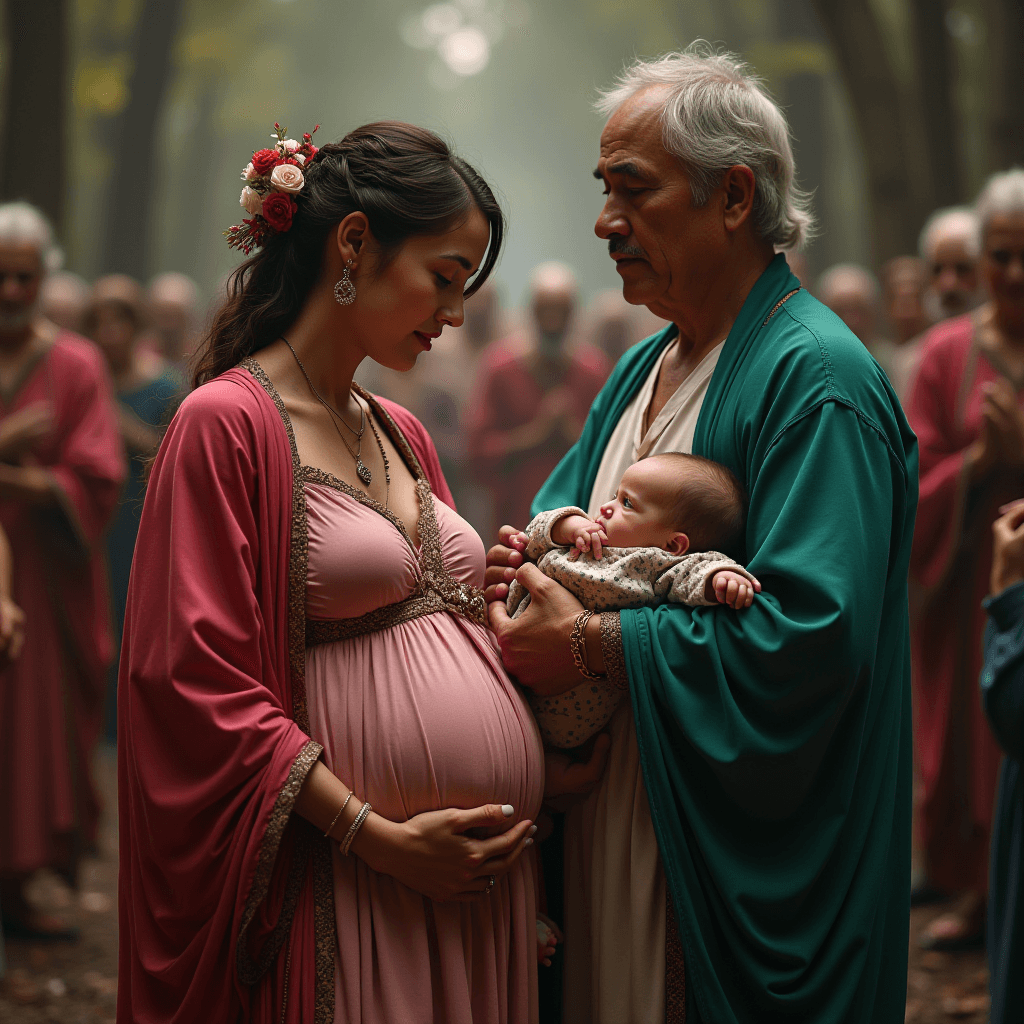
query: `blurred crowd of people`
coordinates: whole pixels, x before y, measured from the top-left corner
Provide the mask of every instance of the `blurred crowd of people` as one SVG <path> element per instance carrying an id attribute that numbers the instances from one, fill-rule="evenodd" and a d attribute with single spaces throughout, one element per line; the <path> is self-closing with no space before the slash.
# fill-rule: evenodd
<path id="1" fill-rule="evenodd" d="M 80 860 L 95 844 L 100 805 L 91 781 L 91 756 L 99 739 L 116 740 L 116 667 L 130 571 L 144 493 L 146 460 L 153 454 L 185 388 L 185 368 L 197 326 L 197 286 L 176 272 L 156 276 L 146 288 L 124 275 L 103 276 L 90 285 L 76 275 L 60 270 L 62 257 L 49 223 L 25 202 L 0 205 L 0 651 L 0 907 L 5 935 L 44 940 L 72 936 L 61 922 L 38 914 L 25 898 L 24 885 L 38 868 L 50 867 L 74 885 Z"/>
<path id="2" fill-rule="evenodd" d="M 180 273 L 159 274 L 146 286 L 118 274 L 89 283 L 61 269 L 51 228 L 34 208 L 14 202 L 0 207 L 0 527 L 0 643 L 6 663 L 0 675 L 0 906 L 7 935 L 53 935 L 63 926 L 34 912 L 23 896 L 24 881 L 39 867 L 51 867 L 73 881 L 78 860 L 95 839 L 97 805 L 89 780 L 89 753 L 101 736 L 115 740 L 116 652 L 145 485 L 145 466 L 183 393 L 200 320 L 196 285 Z M 1024 492 L 1024 171 L 1014 170 L 991 179 L 974 206 L 939 210 L 922 227 L 918 252 L 890 259 L 878 272 L 848 262 L 828 268 L 812 283 L 804 257 L 790 255 L 793 272 L 861 339 L 886 373 L 920 441 L 921 496 L 912 573 L 913 647 L 917 790 L 914 900 L 951 899 L 921 940 L 936 949 L 956 950 L 984 941 L 987 889 L 1011 883 L 988 875 L 1001 751 L 978 700 L 994 522 L 1000 508 Z M 360 383 L 410 409 L 428 429 L 461 512 L 486 539 L 505 523 L 525 527 L 532 497 L 579 435 L 592 402 L 625 350 L 667 325 L 608 290 L 584 306 L 572 268 L 552 261 L 534 269 L 522 311 L 504 309 L 491 282 L 466 302 L 464 325 L 444 333 L 411 373 L 399 374 L 365 363 Z M 1020 821 L 994 841 L 1017 845 L 996 860 L 1020 871 Z"/>

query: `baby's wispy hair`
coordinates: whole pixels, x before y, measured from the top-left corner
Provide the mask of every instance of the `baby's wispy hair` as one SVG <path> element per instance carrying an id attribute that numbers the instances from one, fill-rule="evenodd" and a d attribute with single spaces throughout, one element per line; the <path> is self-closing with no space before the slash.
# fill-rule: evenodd
<path id="1" fill-rule="evenodd" d="M 672 511 L 673 527 L 689 536 L 691 552 L 715 550 L 736 558 L 743 546 L 747 507 L 747 495 L 741 482 L 726 466 L 701 456 L 678 452 L 655 454 L 647 458 L 674 460 L 683 471 L 679 472 L 675 504 Z"/>

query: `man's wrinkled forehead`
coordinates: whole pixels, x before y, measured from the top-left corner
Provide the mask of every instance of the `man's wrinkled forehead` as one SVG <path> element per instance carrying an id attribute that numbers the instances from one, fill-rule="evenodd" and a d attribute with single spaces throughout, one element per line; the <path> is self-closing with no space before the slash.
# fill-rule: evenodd
<path id="1" fill-rule="evenodd" d="M 599 170 L 608 174 L 623 163 L 631 163 L 641 170 L 645 168 L 652 170 L 674 161 L 664 148 L 661 114 L 667 86 L 652 86 L 639 91 L 621 104 L 610 116 L 601 135 Z"/>

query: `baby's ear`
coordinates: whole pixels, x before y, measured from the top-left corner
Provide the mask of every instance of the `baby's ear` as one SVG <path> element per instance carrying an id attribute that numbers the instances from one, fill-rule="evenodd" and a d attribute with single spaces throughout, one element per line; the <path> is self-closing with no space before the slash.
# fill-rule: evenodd
<path id="1" fill-rule="evenodd" d="M 682 555 L 686 554 L 690 546 L 690 542 L 688 536 L 684 533 L 679 532 L 672 534 L 664 546 L 665 550 L 675 555 Z"/>

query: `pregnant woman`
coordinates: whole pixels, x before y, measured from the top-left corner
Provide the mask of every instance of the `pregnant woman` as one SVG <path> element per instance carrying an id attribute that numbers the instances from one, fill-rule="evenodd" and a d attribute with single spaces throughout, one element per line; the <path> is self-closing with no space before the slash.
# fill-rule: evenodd
<path id="1" fill-rule="evenodd" d="M 462 324 L 464 299 L 484 282 L 497 260 L 503 233 L 502 213 L 485 181 L 431 132 L 395 122 L 367 125 L 318 150 L 309 135 L 253 153 L 241 201 L 250 216 L 227 236 L 251 256 L 236 272 L 196 369 L 196 386 L 172 422 L 153 467 L 133 567 L 120 672 L 119 739 L 121 958 L 118 1015 L 120 1021 L 393 1022 L 536 1022 L 536 900 L 530 840 L 543 786 L 543 750 L 530 711 L 504 671 L 484 618 L 482 541 L 454 510 L 430 439 L 409 412 L 358 389 L 352 377 L 363 358 L 408 371 L 445 327 Z"/>

